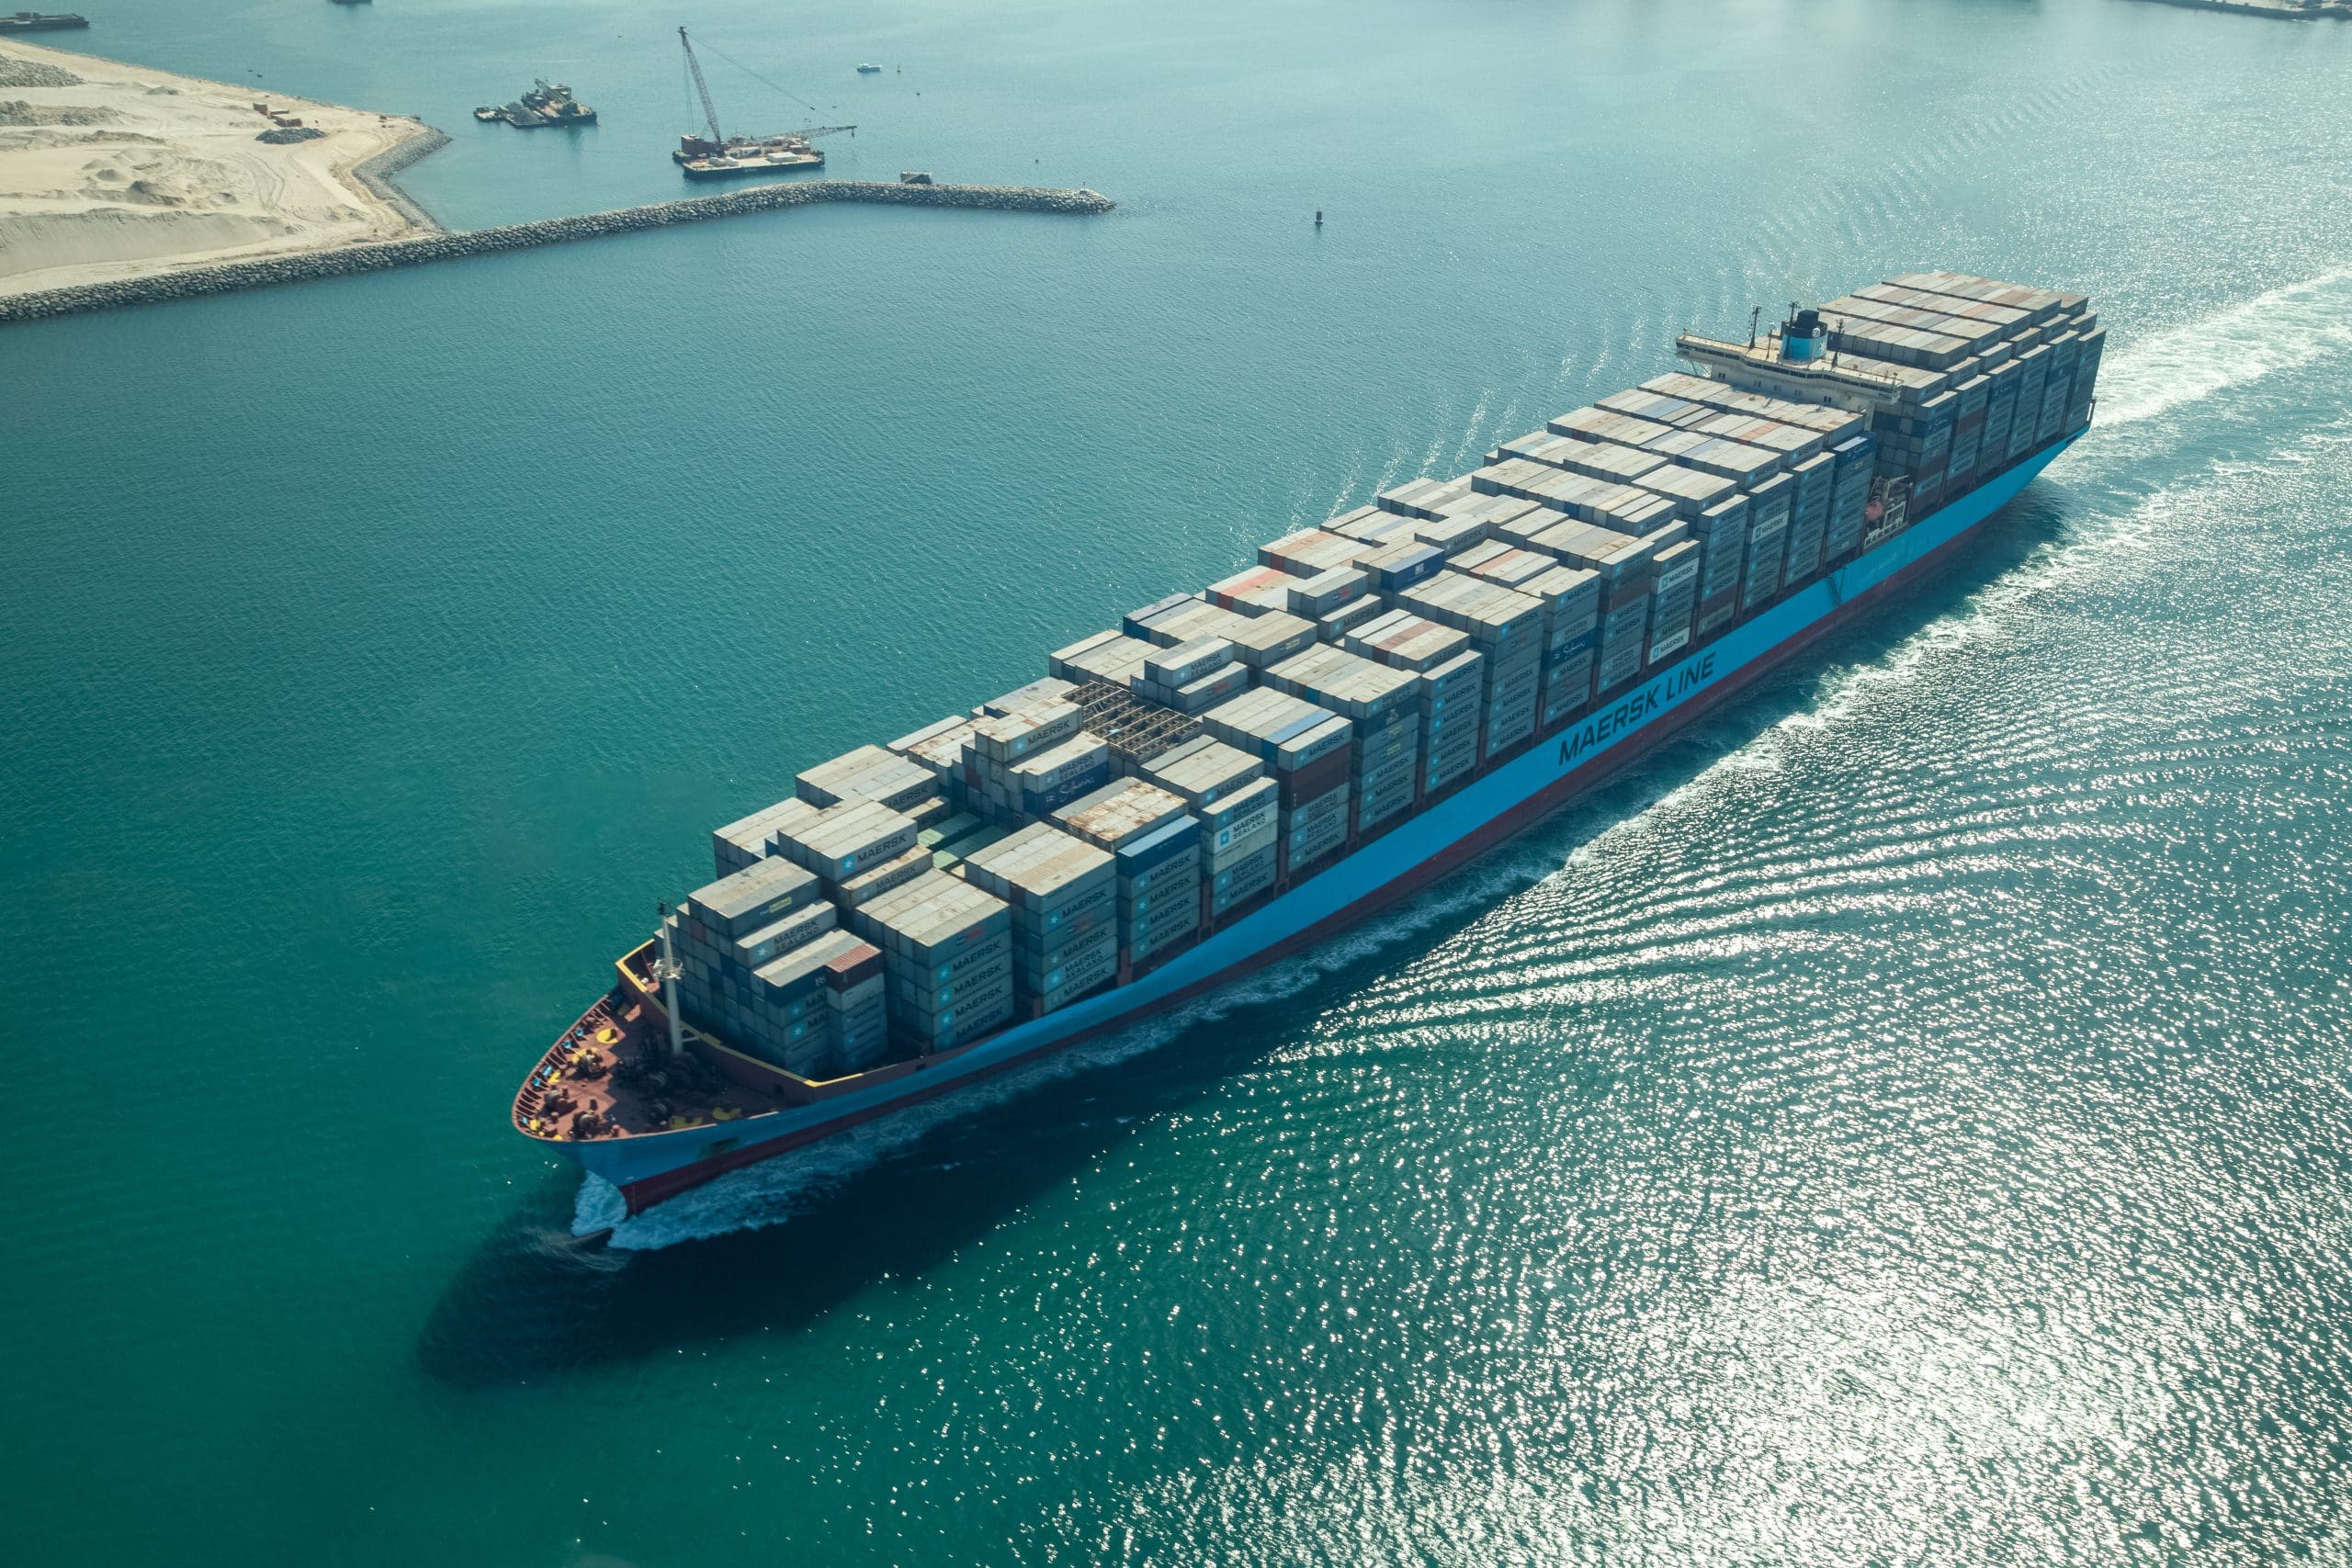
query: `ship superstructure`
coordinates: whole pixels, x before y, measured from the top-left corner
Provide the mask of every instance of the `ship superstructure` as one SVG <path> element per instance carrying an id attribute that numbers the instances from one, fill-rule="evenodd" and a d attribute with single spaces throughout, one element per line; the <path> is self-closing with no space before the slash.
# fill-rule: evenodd
<path id="1" fill-rule="evenodd" d="M 481 106 L 473 110 L 476 119 L 485 121 L 501 120 L 516 129 L 533 129 L 549 126 L 583 126 L 596 122 L 597 111 L 575 100 L 568 85 L 541 78 L 518 100 L 501 106 Z"/>
<path id="2" fill-rule="evenodd" d="M 1678 348 L 1702 372 L 1661 375 L 1499 446 L 1474 473 L 1402 484 L 1363 507 L 1261 546 L 1255 564 L 1198 592 L 1169 596 L 1049 656 L 1042 680 L 797 774 L 792 795 L 715 831 L 713 881 L 665 911 L 655 937 L 619 961 L 616 982 L 541 1059 L 514 1103 L 514 1124 L 620 1186 L 633 1209 L 1155 1011 L 1338 931 L 1555 809 L 1899 581 L 1932 568 L 2088 425 L 2105 333 L 2082 297 L 1945 272 L 1904 273 L 1737 341 L 1684 333 Z"/>

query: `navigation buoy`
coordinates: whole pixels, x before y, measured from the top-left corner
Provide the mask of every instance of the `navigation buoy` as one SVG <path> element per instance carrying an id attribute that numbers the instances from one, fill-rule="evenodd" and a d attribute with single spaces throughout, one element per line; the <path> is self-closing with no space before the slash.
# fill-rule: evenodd
<path id="1" fill-rule="evenodd" d="M 1317 209 L 1314 220 L 1316 227 L 1320 228 L 1324 223 L 1323 213 L 1321 209 Z"/>

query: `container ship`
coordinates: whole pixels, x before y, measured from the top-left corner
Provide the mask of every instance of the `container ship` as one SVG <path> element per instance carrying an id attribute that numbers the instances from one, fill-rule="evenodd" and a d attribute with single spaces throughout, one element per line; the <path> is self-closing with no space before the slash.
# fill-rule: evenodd
<path id="1" fill-rule="evenodd" d="M 513 1125 L 617 1187 L 631 1211 L 1151 1015 L 1338 932 L 1555 810 L 1894 587 L 1930 572 L 2088 427 L 2105 332 L 2081 296 L 1939 271 L 1905 273 L 1737 339 L 1680 334 L 1681 370 L 1558 416 L 1458 478 L 1420 479 L 1259 548 L 1255 564 L 1201 591 L 1164 598 L 1055 653 L 1034 683 L 798 773 L 790 796 L 715 830 L 713 881 L 663 909 L 649 940 L 616 960 L 615 982 L 534 1065 L 512 1105 Z"/>

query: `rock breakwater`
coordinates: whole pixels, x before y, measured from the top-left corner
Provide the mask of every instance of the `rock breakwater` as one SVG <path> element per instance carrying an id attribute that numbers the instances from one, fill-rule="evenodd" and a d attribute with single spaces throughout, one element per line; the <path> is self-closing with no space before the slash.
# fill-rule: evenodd
<path id="1" fill-rule="evenodd" d="M 352 176 L 381 200 L 391 206 L 421 229 L 435 233 L 444 231 L 442 227 L 424 208 L 393 182 L 393 176 L 451 141 L 446 133 L 420 122 L 414 135 L 351 167 Z"/>
<path id="2" fill-rule="evenodd" d="M 300 254 L 230 262 L 152 276 L 0 297 L 0 322 L 27 321 L 418 265 L 709 220 L 832 202 L 1090 215 L 1110 211 L 1115 203 L 1091 190 L 991 186 L 820 180 L 786 185 L 770 185 L 705 197 L 469 231 L 439 232 Z M 399 157 L 401 167 L 440 143 L 416 137 L 371 161 L 370 182 L 385 178 L 384 160 Z"/>

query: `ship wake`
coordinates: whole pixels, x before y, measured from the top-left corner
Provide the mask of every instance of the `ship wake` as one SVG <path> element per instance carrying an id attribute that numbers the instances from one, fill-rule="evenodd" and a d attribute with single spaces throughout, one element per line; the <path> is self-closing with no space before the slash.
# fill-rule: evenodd
<path id="1" fill-rule="evenodd" d="M 2352 348 L 2352 269 L 2343 269 L 2275 289 L 2137 344 L 2111 364 L 2103 376 L 2097 424 L 2110 428 L 2139 423 L 2245 384 L 2304 367 Z"/>

